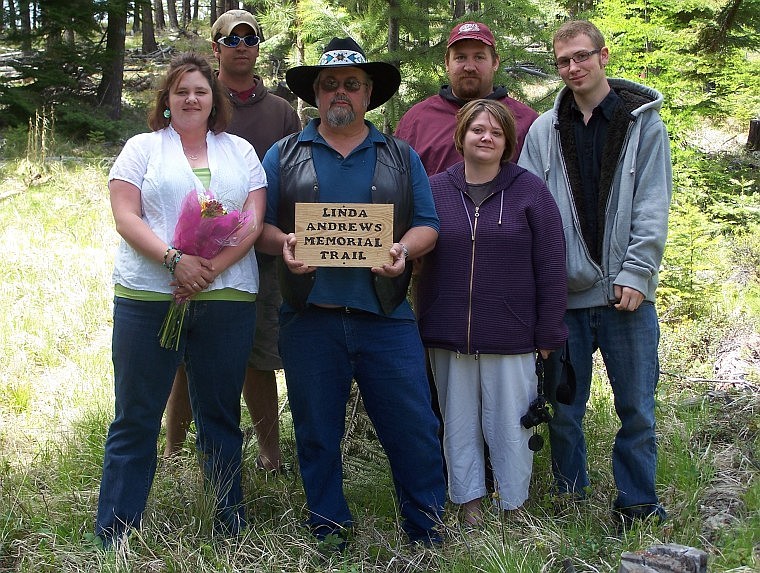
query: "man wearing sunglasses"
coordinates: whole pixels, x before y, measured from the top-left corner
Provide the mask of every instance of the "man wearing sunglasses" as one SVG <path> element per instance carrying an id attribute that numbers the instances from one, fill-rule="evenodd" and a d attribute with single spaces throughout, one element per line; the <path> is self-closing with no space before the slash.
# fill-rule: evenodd
<path id="1" fill-rule="evenodd" d="M 611 503 L 619 526 L 628 527 L 636 520 L 666 518 L 655 491 L 657 452 L 655 432 L 655 395 L 659 371 L 658 355 L 659 325 L 654 303 L 659 271 L 665 245 L 672 185 L 669 137 L 659 114 L 664 98 L 658 91 L 628 80 L 607 77 L 605 69 L 610 57 L 601 32 L 589 21 L 568 21 L 554 34 L 553 45 L 556 68 L 565 85 L 555 99 L 554 108 L 541 116 L 530 129 L 518 164 L 544 178 L 559 207 L 565 228 L 569 293 L 565 318 L 569 331 L 569 346 L 576 378 L 576 399 L 570 406 L 556 402 L 555 393 L 558 366 L 554 356 L 545 363 L 546 391 L 555 411 L 549 427 L 556 491 L 583 498 L 589 485 L 585 441 L 582 424 L 591 387 L 593 355 L 598 348 L 601 353 L 614 397 L 614 408 L 621 422 L 611 456 L 617 496 Z"/>
<path id="2" fill-rule="evenodd" d="M 223 13 L 212 26 L 212 50 L 219 63 L 218 79 L 227 89 L 233 108 L 233 117 L 228 132 L 247 139 L 261 159 L 274 142 L 301 129 L 301 123 L 293 107 L 285 100 L 269 92 L 261 78 L 253 72 L 259 53 L 260 43 L 264 41 L 262 30 L 254 16 L 249 11 L 236 9 Z M 257 320 L 255 336 L 246 374 L 243 395 L 254 425 L 259 449 L 256 465 L 260 470 L 282 470 L 282 463 L 279 442 L 278 397 L 275 371 L 282 368 L 278 350 L 278 312 L 281 301 L 274 257 L 257 252 L 260 285 L 257 300 Z M 180 369 L 167 406 L 167 442 L 165 453 L 169 455 L 181 449 L 192 416 L 184 371 Z"/>
<path id="3" fill-rule="evenodd" d="M 285 371 L 300 468 L 309 510 L 308 524 L 318 540 L 334 535 L 345 539 L 354 522 L 343 492 L 341 446 L 351 381 L 356 380 L 366 410 L 389 459 L 404 528 L 411 541 L 425 544 L 441 542 L 439 530 L 445 497 L 442 460 L 425 370 L 424 352 L 414 315 L 406 297 L 411 271 L 406 257 L 419 257 L 434 248 L 439 226 L 429 182 L 417 153 L 406 143 L 381 133 L 364 117 L 367 111 L 379 107 L 392 97 L 402 81 L 398 69 L 386 62 L 369 62 L 359 45 L 352 38 L 332 38 L 317 65 L 292 67 L 286 74 L 289 89 L 320 112 L 300 134 L 289 136 L 271 147 L 264 159 L 268 182 L 268 201 L 261 247 L 283 255 L 279 276 L 284 302 L 281 310 L 280 349 Z M 393 244 L 386 244 L 389 262 L 376 267 L 305 266 L 296 249 L 295 203 L 393 203 Z"/>

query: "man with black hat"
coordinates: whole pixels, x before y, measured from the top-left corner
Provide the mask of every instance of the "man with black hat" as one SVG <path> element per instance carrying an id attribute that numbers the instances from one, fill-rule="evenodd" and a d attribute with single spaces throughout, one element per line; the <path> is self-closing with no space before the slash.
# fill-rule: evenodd
<path id="1" fill-rule="evenodd" d="M 425 368 L 424 353 L 414 315 L 405 297 L 412 269 L 406 258 L 422 256 L 434 247 L 439 227 L 428 179 L 418 155 L 406 143 L 382 134 L 363 116 L 392 97 L 400 84 L 399 70 L 385 62 L 368 62 L 363 51 L 352 38 L 332 38 L 317 65 L 291 68 L 286 76 L 289 89 L 319 111 L 319 118 L 311 121 L 301 134 L 291 135 L 271 147 L 264 158 L 268 180 L 268 206 L 260 248 L 283 255 L 280 282 L 284 301 L 280 316 L 280 350 L 285 370 L 301 473 L 310 513 L 308 523 L 318 540 L 333 533 L 343 537 L 354 522 L 343 493 L 341 449 L 347 401 L 352 380 L 356 379 L 368 414 L 389 459 L 404 528 L 411 541 L 427 544 L 442 540 L 435 526 L 440 523 L 445 497 L 442 459 L 437 438 L 438 423 L 432 409 Z M 371 268 L 315 267 L 304 265 L 295 249 L 295 203 L 393 203 L 393 243 L 388 250 L 391 262 Z"/>
<path id="2" fill-rule="evenodd" d="M 301 123 L 293 107 L 285 100 L 269 92 L 261 77 L 254 73 L 260 45 L 265 39 L 262 30 L 254 15 L 245 10 L 233 9 L 222 14 L 211 27 L 212 50 L 219 63 L 218 78 L 227 90 L 233 107 L 233 119 L 227 131 L 244 138 L 252 144 L 260 159 L 273 143 L 285 136 L 300 131 Z M 259 275 L 259 291 L 256 302 L 256 330 L 243 389 L 243 395 L 254 425 L 259 449 L 256 466 L 265 470 L 281 470 L 282 464 L 279 442 L 278 397 L 275 371 L 282 368 L 277 348 L 278 340 L 278 309 L 281 302 L 274 257 L 257 252 Z M 167 406 L 165 455 L 169 455 L 182 448 L 192 416 L 184 371 L 180 368 Z"/>
<path id="3" fill-rule="evenodd" d="M 464 22 L 453 27 L 448 38 L 445 65 L 450 84 L 441 86 L 439 94 L 430 97 L 414 105 L 406 112 L 397 125 L 395 136 L 406 141 L 419 153 L 428 175 L 434 175 L 461 161 L 461 157 L 455 148 L 453 136 L 456 126 L 456 114 L 467 101 L 482 98 L 498 100 L 505 104 L 514 116 L 517 136 L 517 143 L 513 160 L 519 156 L 526 133 L 538 114 L 528 106 L 508 96 L 506 86 L 494 86 L 494 77 L 499 68 L 500 61 L 494 36 L 488 26 L 480 22 Z"/>

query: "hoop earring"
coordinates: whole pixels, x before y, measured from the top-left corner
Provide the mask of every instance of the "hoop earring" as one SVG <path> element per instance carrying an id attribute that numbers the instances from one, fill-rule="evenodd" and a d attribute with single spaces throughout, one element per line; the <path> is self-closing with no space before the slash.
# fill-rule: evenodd
<path id="1" fill-rule="evenodd" d="M 171 117 L 171 113 L 169 109 L 168 108 L 164 110 L 163 115 L 164 118 L 168 119 Z"/>

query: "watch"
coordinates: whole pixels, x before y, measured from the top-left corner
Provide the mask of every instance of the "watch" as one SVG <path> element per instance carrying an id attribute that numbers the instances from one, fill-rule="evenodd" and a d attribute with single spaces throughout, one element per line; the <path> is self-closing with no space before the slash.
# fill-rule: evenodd
<path id="1" fill-rule="evenodd" d="M 399 243 L 402 249 L 402 254 L 405 260 L 406 259 L 407 259 L 409 255 L 409 252 L 407 246 L 403 243 Z"/>

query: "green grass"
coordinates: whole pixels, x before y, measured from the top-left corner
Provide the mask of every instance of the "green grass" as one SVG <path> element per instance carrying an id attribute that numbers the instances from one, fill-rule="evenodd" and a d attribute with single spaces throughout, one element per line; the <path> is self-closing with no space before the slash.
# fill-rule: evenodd
<path id="1" fill-rule="evenodd" d="M 0 324 L 0 571 L 57 572 L 367 571 L 520 572 L 559 571 L 567 563 L 579 571 L 616 572 L 622 551 L 635 551 L 660 542 L 681 543 L 705 549 L 711 556 L 711 571 L 750 571 L 758 568 L 758 532 L 760 528 L 760 481 L 757 476 L 759 423 L 756 372 L 754 391 L 689 380 L 708 377 L 721 344 L 738 333 L 758 330 L 747 314 L 715 314 L 707 320 L 663 325 L 662 368 L 679 376 L 663 375 L 658 393 L 659 491 L 671 517 L 663 526 L 646 525 L 617 536 L 609 510 L 615 495 L 609 458 L 617 425 L 609 387 L 599 361 L 586 423 L 593 488 L 587 501 L 574 503 L 552 498 L 548 443 L 536 456 L 530 498 L 523 509 L 508 516 L 487 513 L 483 530 L 463 529 L 453 506 L 446 514 L 447 544 L 440 550 L 416 550 L 407 546 L 401 532 L 386 460 L 364 415 L 355 418 L 345 447 L 345 490 L 358 524 L 349 551 L 343 556 L 325 556 L 303 527 L 305 499 L 297 473 L 275 477 L 254 470 L 255 439 L 246 443 L 243 481 L 251 527 L 238 539 L 217 538 L 211 534 L 211 502 L 203 487 L 190 436 L 183 452 L 174 460 L 161 460 L 145 515 L 144 527 L 116 552 L 100 552 L 92 538 L 105 434 L 112 415 L 112 374 L 110 355 L 112 258 L 118 239 L 113 229 L 106 187 L 107 163 L 96 161 L 73 165 L 51 164 L 45 169 L 12 163 L 0 168 L 1 192 L 16 191 L 0 199 L 0 251 L 4 256 L 0 308 L 4 319 Z M 286 460 L 296 461 L 290 414 L 286 408 L 282 420 L 282 444 Z M 244 408 L 244 430 L 251 427 Z"/>

